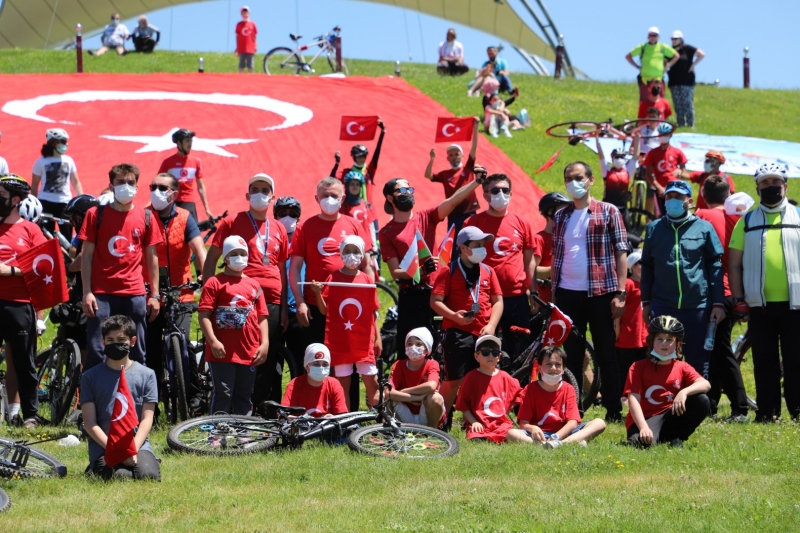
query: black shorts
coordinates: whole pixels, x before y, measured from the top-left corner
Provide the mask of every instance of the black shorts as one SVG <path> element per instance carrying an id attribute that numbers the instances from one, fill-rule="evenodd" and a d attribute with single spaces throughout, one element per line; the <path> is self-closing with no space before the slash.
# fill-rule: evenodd
<path id="1" fill-rule="evenodd" d="M 452 381 L 462 379 L 468 372 L 479 367 L 479 364 L 474 356 L 477 337 L 469 332 L 455 328 L 450 328 L 445 331 L 443 343 L 444 367 L 444 381 Z"/>

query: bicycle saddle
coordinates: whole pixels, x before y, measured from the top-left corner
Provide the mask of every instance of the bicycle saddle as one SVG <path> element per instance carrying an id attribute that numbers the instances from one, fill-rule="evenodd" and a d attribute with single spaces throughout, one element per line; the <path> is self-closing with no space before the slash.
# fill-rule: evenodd
<path id="1" fill-rule="evenodd" d="M 289 34 L 290 38 L 294 41 L 297 41 L 302 38 L 302 37 L 303 36 L 292 33 Z"/>
<path id="2" fill-rule="evenodd" d="M 306 412 L 306 408 L 302 407 L 294 407 L 284 406 L 277 402 L 271 401 L 263 401 L 258 411 L 263 411 L 267 418 L 277 418 L 278 409 L 290 415 L 301 415 Z"/>

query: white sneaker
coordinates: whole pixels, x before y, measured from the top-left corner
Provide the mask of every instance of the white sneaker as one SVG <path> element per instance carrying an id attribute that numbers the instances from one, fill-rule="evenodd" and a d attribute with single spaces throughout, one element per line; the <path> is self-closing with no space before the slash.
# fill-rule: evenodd
<path id="1" fill-rule="evenodd" d="M 546 449 L 554 449 L 558 447 L 562 444 L 561 441 L 555 440 L 549 440 L 543 443 L 543 447 Z"/>
<path id="2" fill-rule="evenodd" d="M 494 138 L 498 138 L 499 137 L 496 131 L 492 131 L 494 132 L 490 132 L 490 136 Z"/>
<path id="3" fill-rule="evenodd" d="M 578 444 L 582 447 L 587 448 L 588 446 L 587 441 L 585 440 L 580 440 Z"/>
<path id="4" fill-rule="evenodd" d="M 503 131 L 504 135 L 508 138 L 512 138 L 513 137 L 511 133 L 508 128 L 504 128 Z"/>

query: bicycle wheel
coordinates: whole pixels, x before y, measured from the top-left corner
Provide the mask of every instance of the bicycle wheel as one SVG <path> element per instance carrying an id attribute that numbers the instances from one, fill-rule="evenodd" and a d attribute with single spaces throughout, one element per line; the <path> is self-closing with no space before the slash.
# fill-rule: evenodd
<path id="1" fill-rule="evenodd" d="M 0 488 L 0 513 L 1 513 L 9 509 L 11 505 L 11 501 L 9 496 L 6 491 Z"/>
<path id="2" fill-rule="evenodd" d="M 80 380 L 80 352 L 76 343 L 70 339 L 65 339 L 52 349 L 46 350 L 49 354 L 38 371 L 38 387 L 40 403 L 46 403 L 49 407 L 49 424 L 54 425 L 60 424 L 71 408 L 73 399 Z"/>
<path id="3" fill-rule="evenodd" d="M 255 417 L 228 415 L 216 415 L 192 419 L 181 423 L 170 429 L 167 436 L 167 443 L 173 450 L 215 456 L 232 456 L 243 455 L 266 450 L 275 446 L 280 435 L 280 422 L 270 421 Z"/>
<path id="4" fill-rule="evenodd" d="M 631 232 L 641 235 L 645 231 L 646 225 L 656 219 L 655 215 L 644 209 L 632 208 L 634 209 L 629 209 L 629 214 L 631 222 Z"/>
<path id="5" fill-rule="evenodd" d="M 392 301 L 394 305 L 398 305 L 398 295 L 388 284 L 381 282 L 377 282 L 376 287 L 378 291 L 383 291 Z M 381 292 L 378 293 L 380 296 Z"/>
<path id="6" fill-rule="evenodd" d="M 0 477 L 9 478 L 34 478 L 65 477 L 67 473 L 67 467 L 54 457 L 33 447 L 27 446 L 30 454 L 24 467 L 17 466 L 12 461 L 12 457 L 16 448 L 13 440 L 0 437 Z"/>
<path id="7" fill-rule="evenodd" d="M 586 354 L 590 357 L 593 374 L 593 378 L 588 387 L 584 387 L 582 400 L 581 398 L 583 412 L 587 411 L 594 403 L 601 388 L 601 376 L 600 371 L 596 364 L 596 361 L 594 357 L 594 348 L 591 342 L 587 340 L 586 343 Z M 584 385 L 586 385 L 586 379 L 584 379 Z"/>
<path id="8" fill-rule="evenodd" d="M 647 139 L 661 137 L 673 134 L 676 128 L 676 124 L 669 121 L 658 121 L 656 127 L 651 130 L 651 133 L 645 135 L 640 131 L 639 135 L 641 139 Z M 633 131 L 653 121 L 644 119 L 639 119 L 626 122 L 626 123 L 615 126 L 615 128 L 623 132 L 627 135 L 633 135 Z M 663 124 L 667 124 L 670 128 L 664 132 L 659 132 L 658 129 Z"/>
<path id="9" fill-rule="evenodd" d="M 572 138 L 581 136 L 589 132 L 597 130 L 602 126 L 598 123 L 589 121 L 574 121 L 553 125 L 546 130 L 546 134 L 551 137 L 560 138 Z"/>
<path id="10" fill-rule="evenodd" d="M 159 401 L 164 405 L 164 414 L 169 424 L 174 424 L 178 422 L 177 415 L 177 402 L 174 396 L 174 388 L 171 383 L 167 358 L 162 357 L 160 374 L 159 379 Z"/>
<path id="11" fill-rule="evenodd" d="M 173 369 L 172 380 L 172 384 L 174 391 L 174 397 L 176 401 L 176 410 L 179 421 L 184 421 L 188 419 L 188 411 L 186 393 L 186 387 L 184 379 L 184 372 L 182 352 L 183 352 L 180 340 L 177 335 L 170 336 L 169 355 L 171 359 Z"/>
<path id="12" fill-rule="evenodd" d="M 751 344 L 749 333 L 749 331 L 745 331 L 745 333 L 735 340 L 732 346 L 736 360 L 740 367 L 741 370 L 742 364 L 747 362 L 750 356 Z M 753 411 L 757 411 L 757 403 L 753 396 L 748 393 L 747 398 L 748 407 Z M 745 383 L 745 388 L 747 392 L 747 384 Z"/>
<path id="13" fill-rule="evenodd" d="M 269 75 L 278 74 L 300 74 L 310 69 L 300 57 L 293 51 L 285 47 L 278 47 L 269 51 L 264 57 L 263 66 L 265 73 Z"/>
<path id="14" fill-rule="evenodd" d="M 449 434 L 434 428 L 413 424 L 403 424 L 396 428 L 380 424 L 374 424 L 357 429 L 348 435 L 348 445 L 352 450 L 371 455 L 383 457 L 417 459 L 427 459 L 444 457 L 456 454 L 459 450 L 458 442 Z"/>
<path id="15" fill-rule="evenodd" d="M 562 381 L 569 383 L 574 389 L 576 394 L 576 398 L 577 406 L 579 410 L 581 415 L 583 415 L 584 411 L 582 404 L 580 400 L 580 389 L 577 381 L 573 373 L 568 369 L 564 367 L 564 372 L 562 376 Z"/>

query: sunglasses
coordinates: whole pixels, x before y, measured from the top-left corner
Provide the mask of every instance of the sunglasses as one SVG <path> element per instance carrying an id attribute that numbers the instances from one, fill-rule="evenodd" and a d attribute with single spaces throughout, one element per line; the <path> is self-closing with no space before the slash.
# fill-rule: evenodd
<path id="1" fill-rule="evenodd" d="M 162 192 L 168 192 L 173 190 L 172 188 L 166 185 L 161 185 L 151 184 L 149 187 L 151 192 L 158 190 Z"/>
<path id="2" fill-rule="evenodd" d="M 299 220 L 299 216 L 295 213 L 297 212 L 289 211 L 280 211 L 275 214 L 275 217 L 279 219 L 288 216 Z"/>
<path id="3" fill-rule="evenodd" d="M 499 356 L 501 352 L 499 349 L 482 349 L 478 351 L 482 356 L 487 357 L 491 356 L 494 357 L 499 357 Z"/>
<path id="4" fill-rule="evenodd" d="M 504 194 L 509 194 L 511 190 L 510 187 L 494 187 L 490 189 L 490 193 L 494 195 L 498 194 L 502 192 Z"/>
<path id="5" fill-rule="evenodd" d="M 407 194 L 413 194 L 416 190 L 412 187 L 398 187 L 392 192 L 394 193 Z"/>

